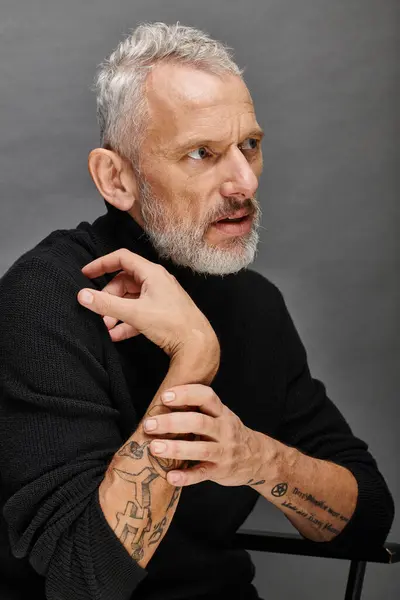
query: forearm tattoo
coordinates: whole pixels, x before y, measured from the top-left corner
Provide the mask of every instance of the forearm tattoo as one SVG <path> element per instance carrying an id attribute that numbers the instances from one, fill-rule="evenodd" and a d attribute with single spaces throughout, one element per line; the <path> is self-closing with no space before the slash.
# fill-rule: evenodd
<path id="1" fill-rule="evenodd" d="M 285 499 L 281 504 L 285 507 L 293 511 L 297 514 L 303 517 L 315 525 L 322 531 L 325 529 L 335 534 L 341 533 L 339 529 L 335 528 L 331 522 L 317 518 L 313 512 L 308 512 Z M 334 510 L 326 504 L 324 500 L 318 500 L 311 494 L 300 491 L 296 486 L 291 491 L 292 495 L 298 496 L 302 499 L 322 509 L 332 516 L 341 520 L 348 523 L 349 519 L 339 512 Z M 274 486 L 271 491 L 271 494 L 276 497 L 281 497 L 286 495 L 288 490 L 288 485 L 285 481 Z"/>
<path id="2" fill-rule="evenodd" d="M 154 531 L 153 532 L 150 536 L 148 544 L 150 545 L 159 542 L 162 536 L 164 531 L 163 529 L 166 525 L 167 521 L 166 517 L 164 517 L 161 522 L 157 523 L 154 527 Z"/>
<path id="3" fill-rule="evenodd" d="M 142 559 L 144 555 L 143 545 L 146 532 L 150 531 L 152 523 L 151 512 L 151 500 L 150 483 L 159 476 L 155 471 L 148 467 L 146 467 L 137 473 L 131 473 L 114 468 L 114 472 L 121 478 L 133 484 L 134 486 L 134 493 L 133 500 L 127 502 L 124 512 L 116 512 L 117 525 L 114 530 L 115 533 L 124 545 L 129 545 L 131 549 L 131 557 L 138 561 Z"/>
<path id="4" fill-rule="evenodd" d="M 135 441 L 129 442 L 119 450 L 118 455 L 121 456 L 127 456 L 134 459 L 139 459 L 143 458 L 145 448 L 149 445 L 151 440 L 149 440 L 140 445 Z"/>
<path id="5" fill-rule="evenodd" d="M 326 511 L 331 515 L 336 518 L 338 518 L 344 522 L 348 522 L 349 520 L 348 518 L 341 514 L 337 511 L 335 511 L 326 504 L 324 500 L 317 500 L 310 494 L 305 493 L 300 491 L 296 486 L 292 493 L 313 504 L 314 505 L 319 507 Z"/>
<path id="6" fill-rule="evenodd" d="M 148 542 L 148 546 L 159 542 L 164 532 L 167 521 L 166 515 L 159 523 L 156 523 L 152 532 L 152 518 L 151 505 L 152 501 L 150 485 L 154 480 L 160 477 L 166 480 L 168 472 L 175 469 L 183 469 L 195 461 L 173 459 L 154 456 L 148 447 L 152 440 L 147 440 L 141 444 L 135 441 L 128 441 L 118 452 L 118 456 L 125 456 L 137 461 L 143 459 L 146 455 L 151 465 L 143 467 L 139 472 L 134 472 L 113 468 L 113 472 L 120 478 L 133 484 L 133 499 L 128 501 L 123 512 L 116 512 L 116 518 L 117 522 L 114 532 L 125 546 L 130 546 L 130 555 L 136 560 L 141 560 L 144 555 L 144 538 L 147 533 L 151 532 Z M 166 512 L 174 506 L 180 494 L 182 487 L 174 487 Z"/>

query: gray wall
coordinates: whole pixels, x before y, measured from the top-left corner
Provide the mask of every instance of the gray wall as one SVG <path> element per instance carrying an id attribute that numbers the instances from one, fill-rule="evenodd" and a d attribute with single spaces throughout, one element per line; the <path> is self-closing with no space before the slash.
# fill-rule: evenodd
<path id="1" fill-rule="evenodd" d="M 326 383 L 328 393 L 344 414 L 357 435 L 367 441 L 399 505 L 400 493 L 397 460 L 400 449 L 397 435 L 399 382 L 399 255 L 398 251 L 399 213 L 395 203 L 399 185 L 399 145 L 394 142 L 399 130 L 398 47 L 400 38 L 399 3 L 395 0 L 295 0 L 219 1 L 107 0 L 0 0 L 0 185 L 0 275 L 24 251 L 55 229 L 73 227 L 81 220 L 94 220 L 103 210 L 103 203 L 87 172 L 87 154 L 98 142 L 94 96 L 89 90 L 97 64 L 115 47 L 121 36 L 142 20 L 178 21 L 203 29 L 234 47 L 239 64 L 246 67 L 246 78 L 253 95 L 259 120 L 266 132 L 264 147 L 265 169 L 260 188 L 263 217 L 262 243 L 254 268 L 273 280 L 282 290 L 307 349 L 312 373 Z M 265 598 L 340 599 L 347 571 L 346 562 L 253 553 L 257 568 L 256 584 Z M 396 599 L 400 590 L 400 568 L 374 565 L 367 568 L 365 599 Z M 276 508 L 262 498 L 245 525 L 295 532 L 294 528 Z M 389 539 L 400 541 L 400 520 L 397 516 Z"/>

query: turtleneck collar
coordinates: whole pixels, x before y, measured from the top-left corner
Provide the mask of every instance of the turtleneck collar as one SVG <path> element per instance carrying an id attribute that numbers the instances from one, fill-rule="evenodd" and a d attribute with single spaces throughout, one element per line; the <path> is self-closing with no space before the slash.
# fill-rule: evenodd
<path id="1" fill-rule="evenodd" d="M 135 253 L 139 254 L 148 260 L 162 265 L 172 274 L 173 274 L 182 286 L 188 292 L 192 292 L 202 283 L 220 278 L 220 276 L 199 273 L 195 273 L 188 267 L 184 267 L 177 265 L 168 259 L 160 258 L 157 251 L 143 228 L 129 213 L 118 209 L 108 202 L 104 200 L 107 209 L 107 213 L 96 219 L 92 224 L 93 229 L 101 241 L 104 248 L 104 255 L 121 248 L 126 248 Z"/>

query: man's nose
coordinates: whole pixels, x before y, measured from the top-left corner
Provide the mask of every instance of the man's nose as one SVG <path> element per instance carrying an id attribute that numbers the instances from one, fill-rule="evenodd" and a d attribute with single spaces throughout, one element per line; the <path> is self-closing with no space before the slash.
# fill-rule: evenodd
<path id="1" fill-rule="evenodd" d="M 228 170 L 228 175 L 221 187 L 221 194 L 226 197 L 233 196 L 237 196 L 241 195 L 245 198 L 249 198 L 253 197 L 258 187 L 258 178 L 255 174 L 248 161 L 240 149 L 236 147 L 232 149 L 232 151 L 227 161 L 225 166 Z"/>

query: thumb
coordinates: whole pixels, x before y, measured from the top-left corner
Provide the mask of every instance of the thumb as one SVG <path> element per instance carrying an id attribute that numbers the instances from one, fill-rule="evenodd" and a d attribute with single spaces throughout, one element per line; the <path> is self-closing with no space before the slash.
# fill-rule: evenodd
<path id="1" fill-rule="evenodd" d="M 112 295 L 106 292 L 90 289 L 83 289 L 78 292 L 77 299 L 80 304 L 98 314 L 102 316 L 114 317 L 114 318 L 133 325 L 132 320 L 133 305 L 132 304 L 135 300 Z"/>

